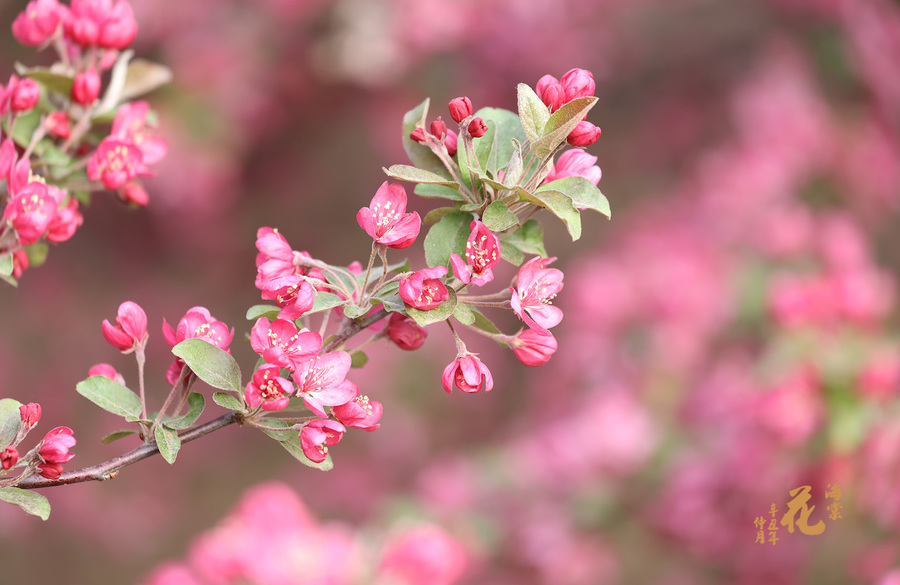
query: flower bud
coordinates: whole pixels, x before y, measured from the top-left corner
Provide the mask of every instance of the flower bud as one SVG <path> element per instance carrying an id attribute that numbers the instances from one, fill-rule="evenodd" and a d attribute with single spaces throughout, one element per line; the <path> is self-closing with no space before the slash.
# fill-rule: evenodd
<path id="1" fill-rule="evenodd" d="M 134 181 L 127 183 L 118 190 L 118 195 L 121 200 L 126 203 L 131 203 L 142 207 L 146 207 L 149 201 L 149 195 L 140 183 Z"/>
<path id="2" fill-rule="evenodd" d="M 468 97 L 462 96 L 464 97 L 457 97 L 449 102 L 448 106 L 452 119 L 458 123 L 460 123 L 465 119 L 472 115 L 473 111 L 472 103 Z"/>
<path id="3" fill-rule="evenodd" d="M 583 69 L 574 68 L 560 78 L 560 83 L 564 89 L 566 102 L 573 100 L 580 97 L 589 97 L 594 95 L 595 91 L 595 83 L 591 72 Z"/>
<path id="4" fill-rule="evenodd" d="M 103 376 L 120 384 L 125 385 L 124 377 L 111 365 L 107 363 L 98 363 L 91 367 L 88 372 L 88 376 Z"/>
<path id="5" fill-rule="evenodd" d="M 458 137 L 457 133 L 452 130 L 448 130 L 444 142 L 450 156 L 454 156 L 457 152 L 458 148 Z"/>
<path id="6" fill-rule="evenodd" d="M 143 345 L 148 338 L 147 323 L 147 317 L 143 309 L 134 302 L 126 301 L 119 306 L 114 326 L 107 320 L 103 321 L 101 327 L 103 335 L 109 343 L 124 353 L 131 352 L 136 346 Z"/>
<path id="7" fill-rule="evenodd" d="M 101 81 L 97 72 L 92 68 L 85 72 L 77 74 L 75 77 L 71 93 L 72 99 L 77 103 L 83 105 L 90 105 L 98 98 L 99 94 Z"/>
<path id="8" fill-rule="evenodd" d="M 425 143 L 425 134 L 422 128 L 418 127 L 410 133 L 409 136 L 410 139 L 421 144 Z"/>
<path id="9" fill-rule="evenodd" d="M 447 128 L 445 123 L 439 117 L 431 123 L 429 128 L 430 134 L 438 138 L 444 138 L 447 133 Z"/>
<path id="10" fill-rule="evenodd" d="M 68 139 L 71 133 L 71 129 L 69 119 L 67 113 L 62 111 L 57 111 L 50 114 L 45 120 L 44 124 L 48 132 L 51 136 L 65 140 Z"/>
<path id="11" fill-rule="evenodd" d="M 36 105 L 40 97 L 40 87 L 36 81 L 30 78 L 24 78 L 19 81 L 12 93 L 11 100 L 11 109 L 15 112 L 20 112 L 29 110 Z"/>
<path id="12" fill-rule="evenodd" d="M 551 112 L 555 111 L 566 102 L 565 89 L 556 78 L 550 75 L 544 75 L 538 82 L 536 89 L 536 94 L 540 97 L 544 104 L 548 106 Z"/>
<path id="13" fill-rule="evenodd" d="M 493 387 L 493 381 L 491 373 L 487 367 L 473 354 L 464 351 L 444 369 L 442 376 L 442 384 L 446 392 L 450 393 L 454 384 L 461 390 L 468 393 L 474 393 L 484 388 L 485 392 L 489 392 Z"/>
<path id="14" fill-rule="evenodd" d="M 64 14 L 64 10 L 56 0 L 32 0 L 13 22 L 12 31 L 15 38 L 23 45 L 35 47 L 42 45 L 50 39 L 57 30 Z"/>
<path id="15" fill-rule="evenodd" d="M 427 337 L 427 331 L 411 318 L 398 313 L 391 313 L 387 323 L 385 333 L 390 340 L 401 349 L 411 351 L 420 348 L 424 343 Z"/>
<path id="16" fill-rule="evenodd" d="M 516 356 L 524 365 L 533 367 L 540 366 L 546 363 L 557 349 L 558 345 L 556 339 L 548 332 L 541 332 L 533 329 L 529 329 L 519 333 L 512 341 L 511 346 Z"/>
<path id="17" fill-rule="evenodd" d="M 15 466 L 18 461 L 19 455 L 17 449 L 9 445 L 0 455 L 0 464 L 4 470 L 8 470 L 14 466 Z"/>
<path id="18" fill-rule="evenodd" d="M 23 424 L 27 430 L 29 430 L 36 426 L 40 420 L 42 412 L 41 406 L 37 403 L 28 403 L 20 407 L 20 412 Z"/>
<path id="19" fill-rule="evenodd" d="M 483 119 L 479 117 L 471 121 L 468 127 L 468 132 L 473 138 L 477 138 L 483 136 L 486 132 L 488 128 Z"/>
<path id="20" fill-rule="evenodd" d="M 582 147 L 591 145 L 598 139 L 601 134 L 601 129 L 586 121 L 582 121 L 572 131 L 567 138 L 569 145 Z"/>

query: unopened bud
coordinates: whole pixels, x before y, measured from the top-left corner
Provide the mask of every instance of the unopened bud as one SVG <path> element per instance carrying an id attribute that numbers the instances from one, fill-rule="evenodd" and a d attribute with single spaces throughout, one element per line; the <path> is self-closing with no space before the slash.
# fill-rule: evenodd
<path id="1" fill-rule="evenodd" d="M 37 403 L 30 403 L 20 406 L 20 412 L 23 424 L 28 431 L 38 424 L 42 414 L 41 406 Z"/>
<path id="2" fill-rule="evenodd" d="M 29 110 L 36 105 L 40 97 L 40 87 L 36 81 L 30 78 L 24 78 L 19 81 L 12 94 L 10 106 L 13 111 L 20 112 Z"/>
<path id="3" fill-rule="evenodd" d="M 542 77 L 538 82 L 535 90 L 536 94 L 540 97 L 544 104 L 548 106 L 551 112 L 555 111 L 566 102 L 565 90 L 562 84 L 554 77 L 548 74 Z"/>
<path id="4" fill-rule="evenodd" d="M 458 137 L 457 133 L 453 131 L 448 129 L 444 142 L 450 156 L 454 156 L 457 152 L 458 148 Z"/>
<path id="5" fill-rule="evenodd" d="M 519 333 L 512 341 L 511 346 L 517 358 L 526 366 L 536 367 L 545 364 L 556 351 L 558 346 L 557 342 L 553 336 L 548 332 L 543 333 L 532 329 L 528 329 Z"/>
<path id="6" fill-rule="evenodd" d="M 119 197 L 123 202 L 128 203 L 135 204 L 142 207 L 147 207 L 149 200 L 149 195 L 140 183 L 133 181 L 126 184 L 118 190 Z"/>
<path id="7" fill-rule="evenodd" d="M 73 100 L 82 105 L 90 105 L 98 98 L 99 94 L 101 81 L 97 71 L 90 68 L 87 72 L 76 75 L 73 84 L 71 94 Z"/>
<path id="8" fill-rule="evenodd" d="M 417 349 L 423 345 L 427 337 L 427 331 L 411 318 L 398 313 L 391 313 L 387 323 L 385 333 L 389 339 L 401 349 L 409 351 Z"/>
<path id="9" fill-rule="evenodd" d="M 582 147 L 591 145 L 598 139 L 601 134 L 601 129 L 587 121 L 581 121 L 567 137 L 567 141 L 570 145 Z"/>
<path id="10" fill-rule="evenodd" d="M 46 119 L 44 124 L 47 129 L 47 131 L 51 136 L 65 140 L 69 138 L 71 131 L 70 123 L 67 113 L 62 111 L 57 111 L 50 114 Z"/>
<path id="11" fill-rule="evenodd" d="M 486 124 L 482 118 L 478 117 L 471 121 L 468 127 L 468 132 L 473 138 L 477 138 L 483 136 L 486 132 L 488 128 Z"/>
<path id="12" fill-rule="evenodd" d="M 14 466 L 15 466 L 19 458 L 19 454 L 16 448 L 8 445 L 0 455 L 0 464 L 4 470 L 8 470 Z"/>
<path id="13" fill-rule="evenodd" d="M 438 138 L 443 138 L 447 132 L 447 128 L 445 123 L 444 123 L 439 116 L 435 121 L 431 122 L 430 127 L 430 134 Z"/>
<path id="14" fill-rule="evenodd" d="M 421 144 L 425 143 L 425 134 L 422 128 L 418 127 L 410 133 L 409 136 L 410 139 Z"/>
<path id="15" fill-rule="evenodd" d="M 462 96 L 454 99 L 449 102 L 448 106 L 452 119 L 458 123 L 460 123 L 465 119 L 472 115 L 473 111 L 472 103 L 468 97 Z"/>
<path id="16" fill-rule="evenodd" d="M 589 97 L 594 95 L 596 86 L 591 72 L 583 69 L 574 68 L 560 78 L 560 83 L 563 87 L 565 91 L 565 101 L 567 102 L 580 97 Z"/>

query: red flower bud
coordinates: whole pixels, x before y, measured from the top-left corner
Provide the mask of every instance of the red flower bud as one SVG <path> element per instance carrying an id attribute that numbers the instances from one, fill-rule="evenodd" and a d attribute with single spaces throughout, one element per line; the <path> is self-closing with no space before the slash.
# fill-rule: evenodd
<path id="1" fill-rule="evenodd" d="M 591 72 L 583 69 L 574 68 L 560 78 L 560 83 L 563 87 L 565 91 L 565 101 L 567 102 L 580 97 L 586 97 L 593 96 L 595 92 L 595 83 Z"/>
<path id="2" fill-rule="evenodd" d="M 544 104 L 548 106 L 551 112 L 555 111 L 567 101 L 563 85 L 554 77 L 550 75 L 544 75 L 538 82 L 536 88 L 536 94 L 540 97 Z"/>
<path id="3" fill-rule="evenodd" d="M 28 431 L 38 424 L 41 417 L 42 410 L 40 405 L 37 403 L 28 403 L 20 407 L 20 412 L 23 424 Z"/>
<path id="4" fill-rule="evenodd" d="M 17 449 L 9 445 L 0 455 L 0 464 L 5 471 L 16 465 L 18 461 L 19 455 Z"/>
<path id="5" fill-rule="evenodd" d="M 12 93 L 10 106 L 13 111 L 20 112 L 29 110 L 36 105 L 40 97 L 40 88 L 36 81 L 30 78 L 24 78 L 19 81 Z"/>
<path id="6" fill-rule="evenodd" d="M 462 96 L 464 97 L 457 97 L 449 102 L 448 106 L 452 119 L 458 123 L 460 123 L 465 119 L 472 115 L 473 111 L 472 103 L 468 97 Z"/>
<path id="7" fill-rule="evenodd" d="M 71 93 L 72 99 L 77 103 L 84 105 L 90 105 L 98 98 L 100 89 L 101 81 L 95 69 L 90 69 L 84 73 L 78 73 L 75 77 Z"/>
<path id="8" fill-rule="evenodd" d="M 388 320 L 385 332 L 389 339 L 401 349 L 411 351 L 420 348 L 424 343 L 427 337 L 427 331 L 419 325 L 411 318 L 398 313 L 392 313 Z"/>
<path id="9" fill-rule="evenodd" d="M 598 139 L 601 134 L 601 129 L 586 121 L 581 121 L 567 137 L 567 142 L 573 146 L 588 146 L 594 143 Z"/>
<path id="10" fill-rule="evenodd" d="M 483 119 L 479 117 L 471 121 L 468 127 L 468 132 L 473 138 L 477 138 L 483 136 L 486 132 L 488 128 Z"/>
<path id="11" fill-rule="evenodd" d="M 429 129 L 432 135 L 438 138 L 444 138 L 447 133 L 447 128 L 445 123 L 444 123 L 439 116 L 435 121 L 431 122 Z"/>
<path id="12" fill-rule="evenodd" d="M 423 129 L 418 127 L 409 134 L 409 138 L 414 141 L 420 143 L 425 143 L 425 134 Z"/>
<path id="13" fill-rule="evenodd" d="M 524 365 L 533 367 L 540 366 L 546 363 L 557 349 L 558 345 L 556 339 L 548 332 L 543 333 L 533 329 L 528 329 L 518 334 L 512 341 L 511 346 L 516 356 Z"/>
<path id="14" fill-rule="evenodd" d="M 62 111 L 57 111 L 50 114 L 45 121 L 45 126 L 48 132 L 51 136 L 65 140 L 65 139 L 69 138 L 71 131 L 69 119 L 67 113 Z"/>
<path id="15" fill-rule="evenodd" d="M 452 130 L 448 130 L 444 142 L 450 156 L 454 156 L 457 152 L 458 148 L 458 137 L 457 133 Z"/>

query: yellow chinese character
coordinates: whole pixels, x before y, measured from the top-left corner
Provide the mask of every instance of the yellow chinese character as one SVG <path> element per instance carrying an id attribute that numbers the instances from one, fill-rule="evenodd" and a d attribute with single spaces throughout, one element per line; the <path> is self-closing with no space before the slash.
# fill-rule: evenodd
<path id="1" fill-rule="evenodd" d="M 755 543 L 764 544 L 765 544 L 765 534 L 763 530 L 759 530 L 757 533 L 756 539 Z"/>
<path id="2" fill-rule="evenodd" d="M 769 542 L 774 546 L 779 539 L 777 535 L 777 532 L 770 532 L 769 535 Z"/>
<path id="3" fill-rule="evenodd" d="M 773 517 L 770 521 L 769 525 L 768 530 L 773 531 L 778 531 L 779 529 L 778 525 L 777 524 L 777 520 Z"/>
<path id="4" fill-rule="evenodd" d="M 842 505 L 839 502 L 835 501 L 826 508 L 830 513 L 830 519 L 834 520 L 844 518 L 841 514 Z"/>
<path id="5" fill-rule="evenodd" d="M 814 510 L 815 506 L 807 506 L 808 501 L 812 498 L 809 494 L 812 486 L 801 486 L 790 491 L 789 494 L 794 498 L 787 503 L 788 510 L 781 519 L 781 525 L 788 527 L 788 532 L 793 534 L 795 521 L 795 517 L 799 511 L 800 517 L 796 522 L 797 526 L 803 534 L 810 535 L 818 535 L 824 532 L 825 528 L 825 524 L 821 520 L 813 526 L 809 526 L 808 522 L 810 514 Z"/>
<path id="6" fill-rule="evenodd" d="M 777 512 L 777 508 L 775 503 L 772 503 L 770 507 L 770 514 L 773 518 L 776 516 Z"/>
<path id="7" fill-rule="evenodd" d="M 754 524 L 757 528 L 758 529 L 762 530 L 764 528 L 766 521 L 764 517 L 762 516 L 757 516 L 754 521 Z"/>
<path id="8" fill-rule="evenodd" d="M 831 498 L 836 501 L 840 500 L 842 496 L 842 492 L 840 486 L 836 484 L 829 484 L 825 493 L 825 499 Z"/>

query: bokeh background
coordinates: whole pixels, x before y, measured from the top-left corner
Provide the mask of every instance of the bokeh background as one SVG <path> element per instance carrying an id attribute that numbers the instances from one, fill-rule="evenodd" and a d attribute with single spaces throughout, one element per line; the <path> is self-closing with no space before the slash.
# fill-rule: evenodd
<path id="1" fill-rule="evenodd" d="M 110 362 L 133 383 L 136 366 L 104 342 L 99 327 L 125 299 L 139 302 L 150 316 L 149 393 L 161 400 L 170 356 L 158 327 L 200 304 L 237 330 L 233 352 L 247 373 L 256 359 L 244 340 L 246 308 L 260 301 L 253 284 L 256 228 L 277 226 L 292 245 L 336 265 L 366 260 L 370 240 L 353 219 L 384 179 L 380 167 L 406 161 L 400 142 L 401 115 L 429 96 L 436 116 L 453 96 L 468 95 L 476 106 L 515 108 L 515 84 L 580 67 L 594 72 L 599 102 L 588 118 L 604 132 L 589 152 L 598 156 L 614 220 L 587 215 L 583 239 L 573 244 L 556 220 L 547 221 L 547 248 L 565 272 L 558 354 L 542 369 L 525 368 L 506 350 L 471 340 L 497 381 L 491 394 L 444 394 L 438 377 L 454 350 L 445 330 L 433 330 L 425 347 L 411 355 L 379 344 L 365 370 L 350 374 L 365 393 L 385 404 L 381 430 L 349 433 L 333 451 L 336 467 L 328 474 L 302 467 L 262 434 L 232 427 L 184 447 L 174 468 L 158 458 L 125 470 L 115 481 L 47 490 L 54 512 L 46 524 L 11 507 L 0 507 L 0 582 L 82 584 L 264 582 L 211 575 L 210 549 L 253 551 L 306 534 L 307 544 L 267 563 L 307 556 L 285 583 L 371 583 L 390 540 L 419 525 L 442 535 L 421 554 L 432 559 L 434 576 L 413 582 L 580 585 L 611 583 L 894 583 L 900 566 L 900 342 L 896 299 L 900 189 L 900 2 L 890 0 L 131 0 L 140 26 L 135 50 L 172 68 L 176 82 L 149 96 L 171 150 L 147 184 L 149 207 L 131 211 L 110 195 L 95 197 L 75 238 L 52 249 L 46 266 L 26 272 L 18 289 L 0 288 L 0 380 L 3 395 L 44 405 L 43 430 L 68 424 L 79 439 L 73 464 L 89 466 L 132 447 L 130 443 L 98 444 L 118 424 L 73 391 L 97 362 Z M 307 520 L 269 532 L 220 528 L 247 489 L 271 480 L 285 507 L 306 505 Z M 824 535 L 780 534 L 778 543 L 757 544 L 754 521 L 799 485 L 810 485 Z M 0 39 L 1 68 L 52 59 L 18 45 L 7 32 Z M 835 483 L 842 488 L 842 519 L 827 517 L 825 491 Z M 7 0 L 0 4 L 0 25 L 7 28 L 26 2 Z M 280 513 L 262 507 L 256 522 L 275 527 Z M 424 214 L 434 205 L 418 198 L 410 207 Z M 315 573 L 323 561 L 337 571 Z"/>

